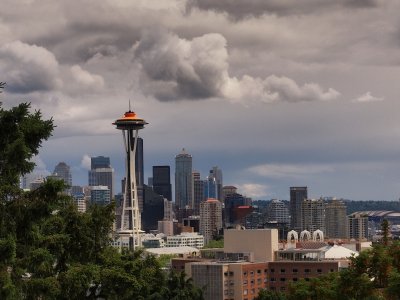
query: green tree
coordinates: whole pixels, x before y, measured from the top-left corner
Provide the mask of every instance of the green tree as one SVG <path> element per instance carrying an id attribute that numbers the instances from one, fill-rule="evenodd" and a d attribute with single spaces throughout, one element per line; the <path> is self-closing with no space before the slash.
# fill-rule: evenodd
<path id="1" fill-rule="evenodd" d="M 386 291 L 386 295 L 388 299 L 395 300 L 399 300 L 400 298 L 400 274 L 397 270 L 393 270 L 390 274 L 388 280 L 388 285 Z"/>
<path id="2" fill-rule="evenodd" d="M 286 294 L 280 292 L 268 290 L 266 289 L 262 289 L 254 299 L 255 300 L 286 300 Z"/>
<path id="3" fill-rule="evenodd" d="M 203 294 L 200 288 L 194 286 L 191 278 L 186 278 L 185 272 L 177 272 L 171 271 L 168 278 L 167 283 L 167 287 L 164 291 L 163 296 L 166 297 L 162 299 L 186 300 L 188 299 L 195 300 L 199 300 L 203 299 Z"/>
<path id="4" fill-rule="evenodd" d="M 52 120 L 43 120 L 40 112 L 29 113 L 29 104 L 24 103 L 9 110 L 0 109 L 0 195 L 0 299 L 30 299 L 35 300 L 62 299 L 203 299 L 201 290 L 194 287 L 192 281 L 174 275 L 166 276 L 156 258 L 139 251 L 134 252 L 126 251 L 120 253 L 110 246 L 111 231 L 115 213 L 113 204 L 106 206 L 90 206 L 86 213 L 80 213 L 71 198 L 63 193 L 65 186 L 62 181 L 48 180 L 38 189 L 27 193 L 19 189 L 19 177 L 33 169 L 34 165 L 30 160 L 37 153 L 41 143 L 49 137 L 54 126 Z"/>

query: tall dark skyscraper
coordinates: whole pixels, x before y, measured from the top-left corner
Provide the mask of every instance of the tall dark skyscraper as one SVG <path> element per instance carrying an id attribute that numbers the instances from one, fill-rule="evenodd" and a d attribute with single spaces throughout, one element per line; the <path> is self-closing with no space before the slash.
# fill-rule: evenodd
<path id="1" fill-rule="evenodd" d="M 170 166 L 153 166 L 153 179 L 152 183 L 154 192 L 158 194 L 163 196 L 165 198 L 170 201 L 172 201 L 171 181 L 170 180 Z"/>
<path id="2" fill-rule="evenodd" d="M 144 181 L 144 164 L 143 145 L 143 140 L 141 137 L 137 137 L 137 147 L 135 157 L 135 164 L 136 176 L 137 184 L 139 187 L 143 187 Z"/>
<path id="3" fill-rule="evenodd" d="M 216 194 L 213 196 L 209 196 L 209 198 L 215 198 L 221 201 L 223 201 L 222 189 L 223 185 L 223 181 L 222 170 L 220 169 L 216 166 L 214 166 L 210 171 L 207 179 L 209 185 L 211 184 L 215 186 L 211 189 L 215 189 L 211 194 Z M 210 193 L 211 188 L 208 191 L 209 195 Z"/>
<path id="4" fill-rule="evenodd" d="M 114 183 L 114 170 L 110 164 L 110 157 L 98 156 L 96 157 L 91 157 L 91 169 L 88 173 L 89 179 L 89 186 L 107 186 L 109 189 L 111 199 L 115 196 Z"/>
<path id="5" fill-rule="evenodd" d="M 111 158 L 102 156 L 99 156 L 95 157 L 91 157 L 91 169 L 104 168 L 109 168 L 111 167 L 110 163 L 110 159 Z"/>
<path id="6" fill-rule="evenodd" d="M 72 177 L 70 169 L 70 165 L 69 167 L 65 162 L 61 162 L 59 163 L 58 163 L 54 170 L 53 175 L 63 180 L 65 184 L 69 186 L 66 190 L 65 192 L 70 194 L 70 190 L 72 186 Z"/>
<path id="7" fill-rule="evenodd" d="M 201 202 L 206 200 L 204 190 L 205 190 L 204 186 L 205 184 L 204 180 L 201 180 L 200 173 L 196 171 L 193 171 L 192 175 L 193 189 L 193 196 L 192 194 L 194 208 L 193 206 L 193 211 L 195 215 L 199 215 L 200 213 L 200 204 Z"/>
<path id="8" fill-rule="evenodd" d="M 308 196 L 307 187 L 290 187 L 290 203 L 291 225 L 291 229 L 298 231 L 302 231 L 302 204 L 303 200 L 308 198 Z"/>
<path id="9" fill-rule="evenodd" d="M 188 205 L 191 209 L 193 205 L 192 200 L 193 187 L 192 178 L 192 156 L 185 151 L 183 148 L 180 154 L 176 155 L 175 162 L 176 163 L 175 168 L 175 204 L 180 208 L 184 208 Z"/>

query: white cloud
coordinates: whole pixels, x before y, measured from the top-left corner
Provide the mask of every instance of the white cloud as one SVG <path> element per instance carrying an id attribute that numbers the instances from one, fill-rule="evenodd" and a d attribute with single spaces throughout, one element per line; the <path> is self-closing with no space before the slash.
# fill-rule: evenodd
<path id="1" fill-rule="evenodd" d="M 246 183 L 242 184 L 233 184 L 238 188 L 238 192 L 243 195 L 255 199 L 260 199 L 261 197 L 265 197 L 268 193 L 268 187 L 269 186 L 260 184 L 252 183 Z"/>
<path id="2" fill-rule="evenodd" d="M 83 69 L 78 65 L 73 65 L 70 69 L 73 78 L 76 82 L 85 86 L 91 87 L 99 89 L 103 87 L 104 85 L 104 80 L 101 76 L 92 74 L 89 72 Z"/>
<path id="3" fill-rule="evenodd" d="M 92 169 L 91 168 L 91 157 L 88 155 L 86 154 L 82 157 L 81 162 L 81 168 L 88 170 Z"/>
<path id="4" fill-rule="evenodd" d="M 340 93 L 334 89 L 330 88 L 325 92 L 317 83 L 307 83 L 301 86 L 297 84 L 294 80 L 284 76 L 279 77 L 274 75 L 269 76 L 264 79 L 256 78 L 246 75 L 240 80 L 231 77 L 226 86 L 225 94 L 228 98 L 235 99 L 247 99 L 260 100 L 267 103 L 279 101 L 288 102 L 315 101 L 326 101 L 335 99 L 339 97 Z"/>
<path id="5" fill-rule="evenodd" d="M 145 33 L 139 43 L 135 52 L 146 76 L 144 82 L 147 92 L 153 95 L 160 100 L 165 101 L 188 99 L 204 99 L 218 97 L 239 101 L 247 102 L 251 100 L 267 102 L 283 101 L 288 102 L 313 101 L 324 101 L 338 98 L 341 94 L 334 89 L 330 88 L 326 91 L 316 83 L 307 83 L 300 85 L 288 77 L 271 75 L 263 79 L 245 75 L 240 79 L 229 75 L 229 70 L 227 46 L 227 42 L 224 36 L 217 33 L 207 34 L 196 37 L 191 40 L 183 39 L 172 33 L 164 31 L 153 31 Z"/>
<path id="6" fill-rule="evenodd" d="M 333 166 L 325 164 L 262 164 L 264 165 L 259 165 L 248 168 L 247 170 L 260 176 L 274 178 L 300 178 L 304 176 L 317 174 L 322 173 L 332 172 L 335 170 Z"/>
<path id="7" fill-rule="evenodd" d="M 371 94 L 369 91 L 364 94 L 352 100 L 352 102 L 364 103 L 365 102 L 377 102 L 382 101 L 385 99 L 382 97 L 376 97 Z"/>
<path id="8" fill-rule="evenodd" d="M 33 174 L 37 175 L 41 175 L 41 177 L 44 177 L 50 175 L 51 173 L 47 168 L 46 164 L 44 162 L 38 154 L 31 159 L 31 161 L 35 163 L 35 167 L 32 173 Z"/>

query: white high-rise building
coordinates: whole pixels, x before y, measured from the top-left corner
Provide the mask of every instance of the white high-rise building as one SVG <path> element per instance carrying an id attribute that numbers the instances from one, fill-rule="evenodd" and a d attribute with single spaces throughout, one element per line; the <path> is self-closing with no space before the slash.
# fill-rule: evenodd
<path id="1" fill-rule="evenodd" d="M 285 223 L 290 223 L 290 219 L 289 210 L 287 206 L 284 202 L 281 201 L 276 199 L 272 199 L 268 206 L 268 221 L 272 222 Z"/>
<path id="2" fill-rule="evenodd" d="M 301 208 L 301 212 L 302 220 L 301 224 L 302 226 L 302 230 L 306 230 L 312 233 L 317 230 L 325 231 L 325 203 L 323 199 L 306 199 L 302 201 Z"/>
<path id="3" fill-rule="evenodd" d="M 214 236 L 218 234 L 218 232 L 222 229 L 223 225 L 222 220 L 222 204 L 219 200 L 210 198 L 200 204 L 200 234 L 204 235 L 204 240 L 205 244 L 212 240 Z"/>
<path id="4" fill-rule="evenodd" d="M 362 240 L 368 238 L 368 217 L 369 216 L 358 213 L 353 213 L 347 217 L 348 238 L 353 239 Z"/>

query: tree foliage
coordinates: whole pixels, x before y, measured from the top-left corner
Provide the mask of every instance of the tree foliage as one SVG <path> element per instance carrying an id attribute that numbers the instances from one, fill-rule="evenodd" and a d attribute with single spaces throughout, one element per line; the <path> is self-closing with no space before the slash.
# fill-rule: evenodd
<path id="1" fill-rule="evenodd" d="M 24 103 L 9 110 L 0 109 L 0 193 L 0 299 L 33 299 L 37 300 L 58 299 L 202 299 L 202 292 L 182 275 L 174 274 L 169 275 L 165 274 L 156 258 L 139 251 L 134 252 L 126 251 L 119 252 L 110 246 L 111 231 L 114 220 L 114 203 L 107 206 L 90 206 L 86 213 L 78 212 L 72 199 L 63 193 L 65 186 L 63 182 L 49 179 L 39 189 L 29 192 L 25 192 L 19 189 L 19 177 L 32 170 L 35 165 L 29 160 L 37 153 L 41 143 L 49 137 L 54 127 L 52 120 L 43 120 L 40 112 L 29 113 L 30 104 Z"/>

